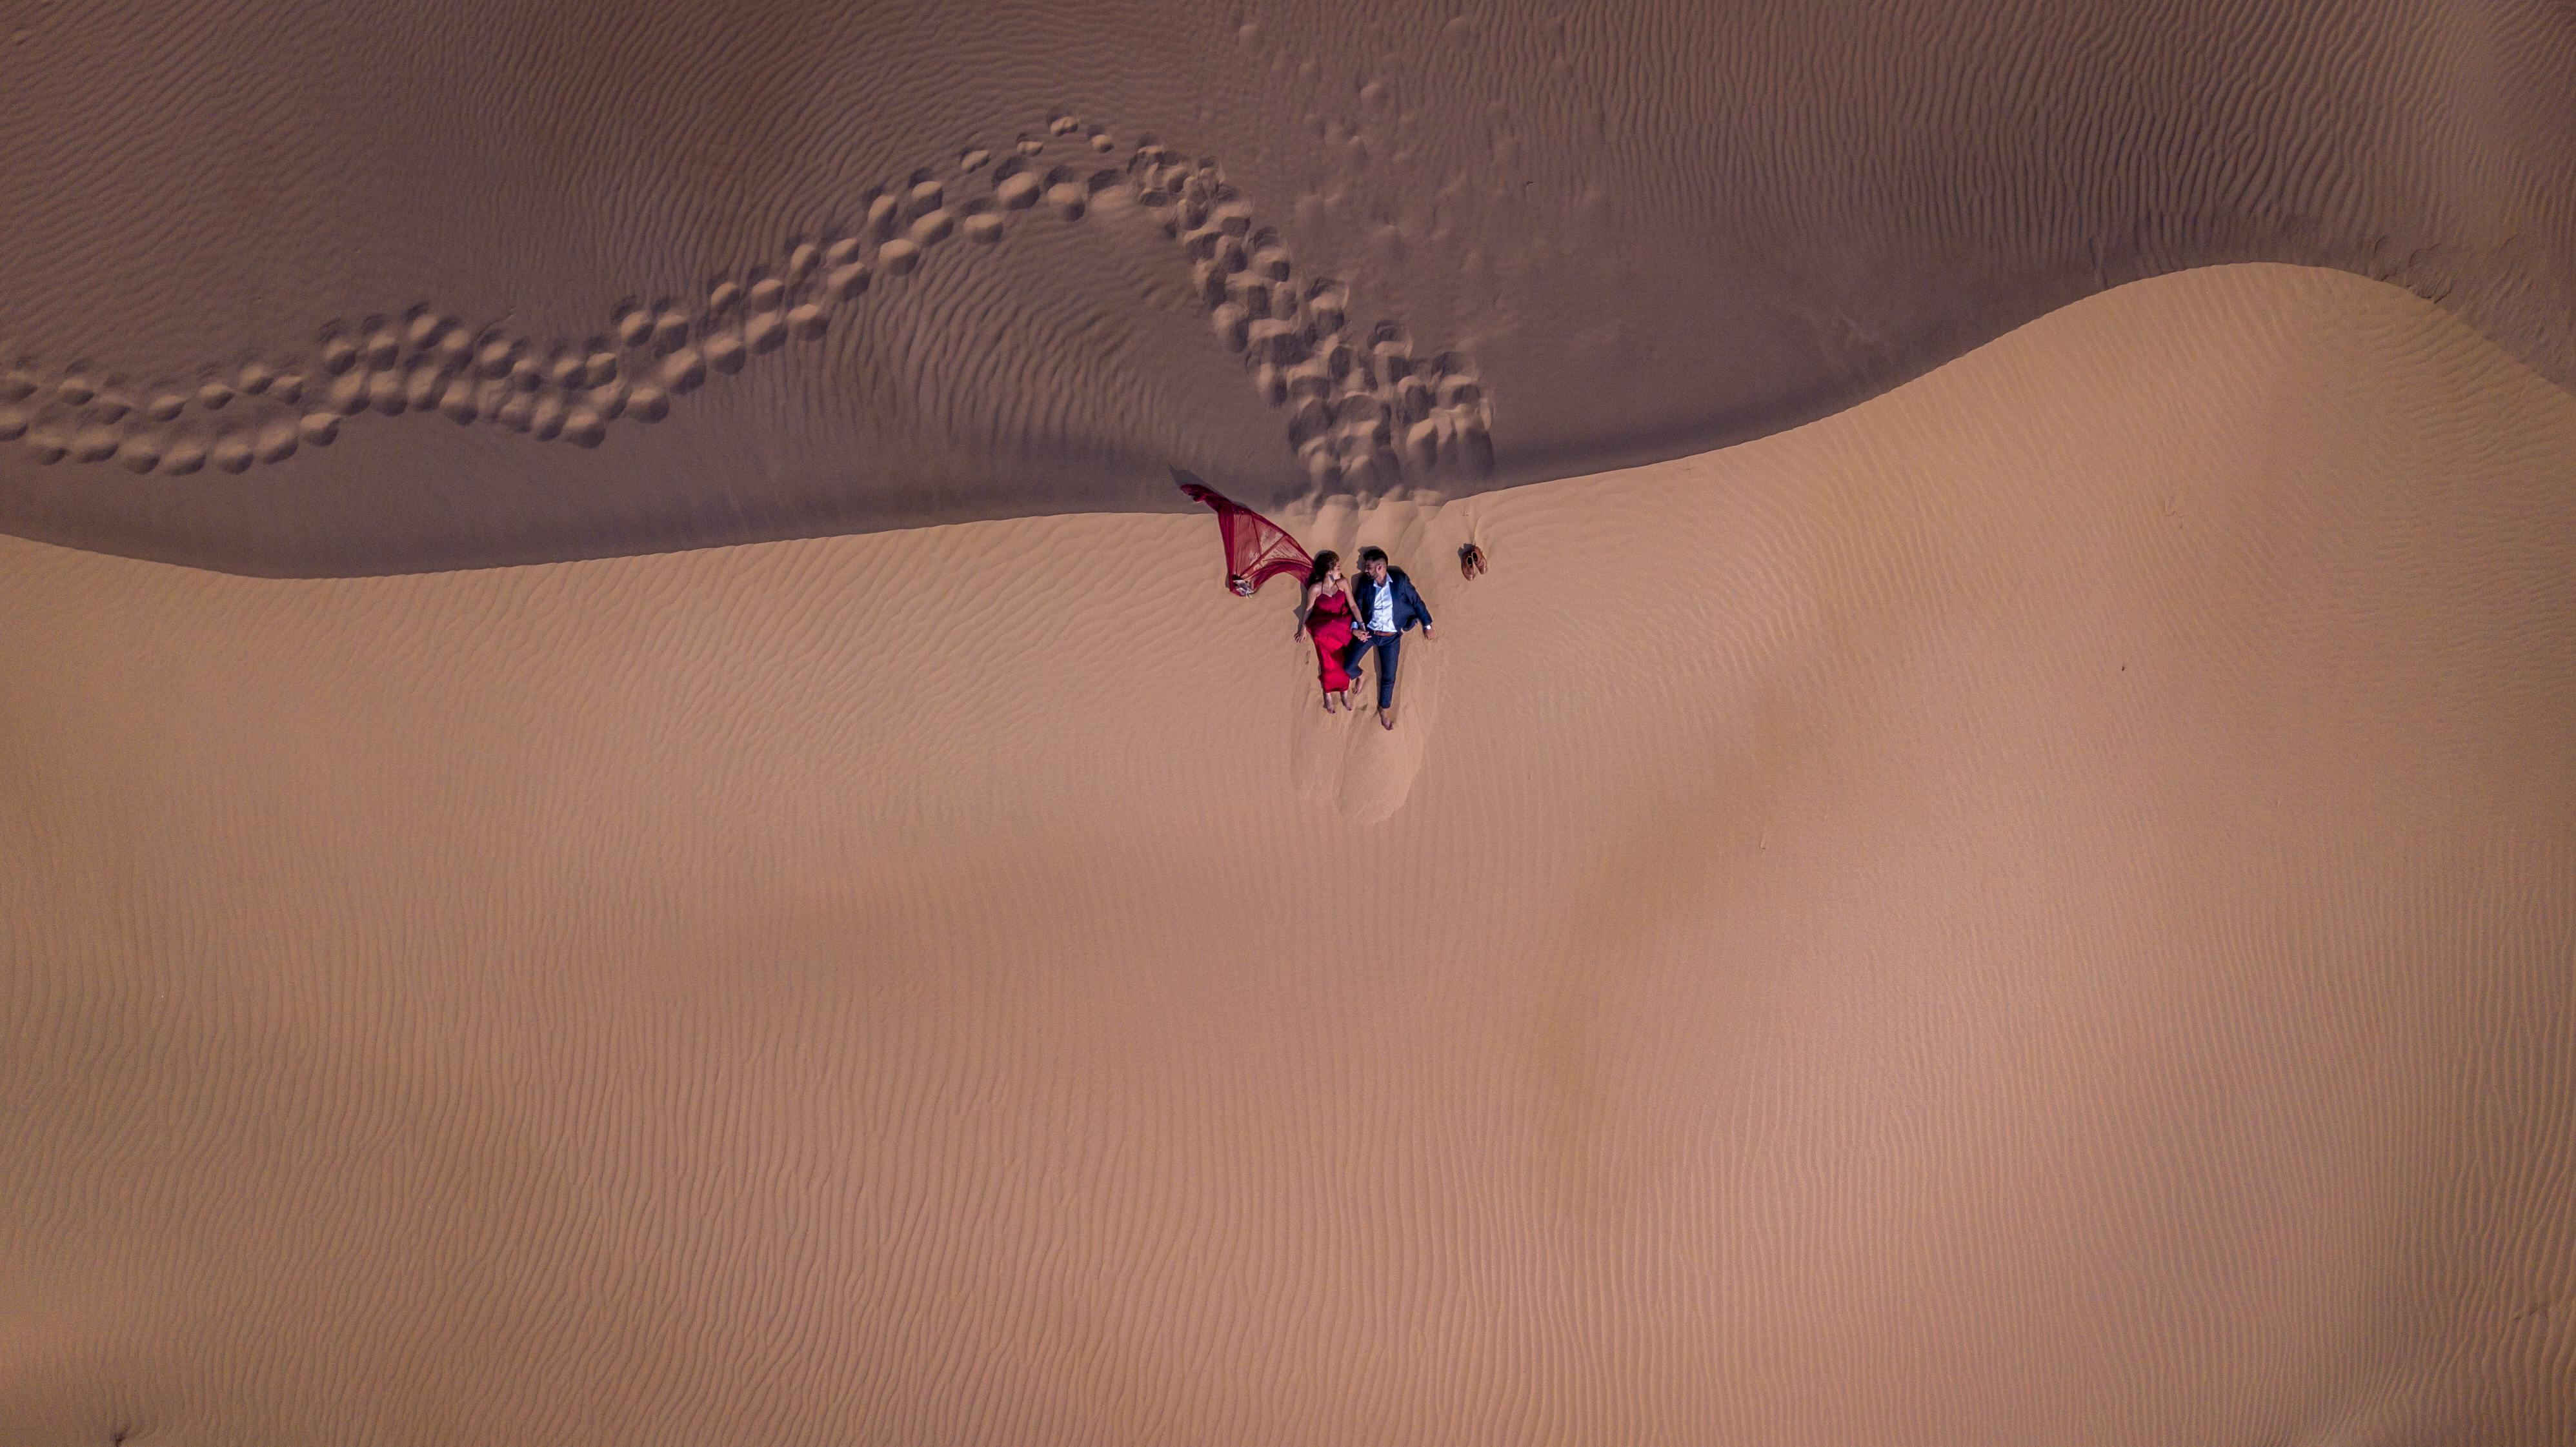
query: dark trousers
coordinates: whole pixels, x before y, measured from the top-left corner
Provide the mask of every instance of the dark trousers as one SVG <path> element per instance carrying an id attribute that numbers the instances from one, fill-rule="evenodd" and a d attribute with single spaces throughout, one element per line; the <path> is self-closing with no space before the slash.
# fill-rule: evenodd
<path id="1" fill-rule="evenodd" d="M 1344 662 L 1345 670 L 1356 682 L 1362 660 L 1374 649 L 1380 653 L 1377 686 L 1377 701 L 1380 710 L 1391 709 L 1400 650 L 1401 633 L 1375 634 L 1364 640 L 1355 641 Z"/>

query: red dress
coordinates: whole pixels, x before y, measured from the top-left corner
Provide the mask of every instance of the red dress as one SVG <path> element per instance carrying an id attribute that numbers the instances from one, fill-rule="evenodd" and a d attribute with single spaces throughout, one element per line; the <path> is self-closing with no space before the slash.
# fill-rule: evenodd
<path id="1" fill-rule="evenodd" d="M 1308 615 L 1309 630 L 1318 653 L 1322 688 L 1327 692 L 1338 692 L 1351 686 L 1352 681 L 1342 662 L 1353 642 L 1352 619 L 1347 591 L 1339 591 L 1318 596 L 1311 605 Z"/>

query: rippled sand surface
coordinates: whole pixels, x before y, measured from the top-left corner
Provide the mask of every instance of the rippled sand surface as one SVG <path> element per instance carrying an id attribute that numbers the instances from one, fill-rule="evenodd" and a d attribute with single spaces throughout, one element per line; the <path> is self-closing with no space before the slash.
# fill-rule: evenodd
<path id="1" fill-rule="evenodd" d="M 1186 509 L 1165 480 L 1175 465 L 1260 508 L 1459 496 L 1680 457 L 1781 432 L 1880 394 L 2053 309 L 2132 280 L 2223 262 L 2339 267 L 2436 301 L 2551 382 L 2576 387 L 2576 15 L 2560 0 L 2215 0 L 1546 4 L 1525 0 L 847 4 L 840 0 L 392 0 L 355 16 L 343 0 L 26 0 L 0 27 L 0 533 L 265 576 L 353 576 L 575 559 L 1020 516 Z"/>
<path id="2" fill-rule="evenodd" d="M 276 582 L 0 541 L 0 1445 L 576 1443 L 2392 1443 L 2561 1444 L 2576 1427 L 2576 610 L 2576 401 L 2428 303 L 2348 274 L 2266 266 L 2192 270 L 2081 301 L 1847 413 L 1735 449 L 1450 502 L 1298 516 L 1310 542 L 1387 544 L 1421 579 L 1441 636 L 1409 647 L 1397 729 L 1321 714 L 1283 592 L 1227 594 L 1208 516 L 1078 515 L 442 575 Z M 1493 571 L 1463 584 L 1449 558 L 1473 538 Z"/>

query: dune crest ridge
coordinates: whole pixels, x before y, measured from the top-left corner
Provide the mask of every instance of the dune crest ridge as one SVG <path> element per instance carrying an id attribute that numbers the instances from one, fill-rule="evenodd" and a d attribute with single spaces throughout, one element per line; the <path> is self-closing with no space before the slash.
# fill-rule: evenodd
<path id="1" fill-rule="evenodd" d="M 12 84 L 0 98 L 0 189 L 16 221 L 0 250 L 1 409 L 0 532 L 253 575 L 365 575 L 593 557 L 998 517 L 1173 508 L 1164 469 L 1181 466 L 1255 506 L 1474 491 L 1687 455 L 1794 427 L 1883 392 L 2057 307 L 2144 276 L 2244 260 L 2334 266 L 2436 299 L 2551 381 L 2576 385 L 2576 20 L 2551 0 L 2278 7 L 2185 0 L 2076 8 L 2033 0 L 1640 8 L 1262 0 L 1236 10 L 1111 3 L 1073 17 L 1019 0 L 897 7 L 616 0 L 566 9 L 412 0 L 358 25 L 327 0 L 219 0 L 178 19 L 142 0 L 37 8 L 11 34 Z M 1222 170 L 1260 216 L 1197 238 L 1178 267 L 1118 165 L 1152 143 Z M 893 249 L 869 301 L 836 300 L 817 251 L 853 238 Z M 739 360 L 743 370 L 646 427 L 624 425 Z M 1074 226 L 1005 224 L 1019 204 L 1089 212 Z M 1035 175 L 980 189 L 1014 159 L 1025 142 L 1051 148 Z M 391 408 L 496 424 L 382 423 Z M 1324 356 L 1326 377 L 1300 379 L 1297 348 Z"/>
<path id="2" fill-rule="evenodd" d="M 253 580 L 0 538 L 0 1178 L 0 1447 L 132 1441 L 1206 1443 L 2451 1441 L 2546 1447 L 2575 1429 L 2576 947 L 2576 495 L 2576 401 L 2434 306 L 2341 272 L 2254 265 L 2186 271 L 2080 301 L 1846 413 L 1719 453 L 1429 505 L 1319 513 L 1316 537 L 1397 544 L 1440 618 L 1435 704 L 1393 734 L 1322 716 L 1280 592 L 1226 594 L 1204 516 L 1082 514 L 494 570 L 334 580 Z M 1458 532 L 1493 562 L 1471 585 L 1433 548 Z"/>

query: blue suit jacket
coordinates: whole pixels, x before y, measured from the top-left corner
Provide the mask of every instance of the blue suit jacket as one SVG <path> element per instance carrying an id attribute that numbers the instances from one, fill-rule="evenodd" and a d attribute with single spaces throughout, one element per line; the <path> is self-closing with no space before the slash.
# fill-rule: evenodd
<path id="1" fill-rule="evenodd" d="M 1418 591 L 1401 569 L 1389 567 L 1386 586 L 1393 591 L 1392 615 L 1396 633 L 1401 634 L 1417 624 L 1431 625 L 1433 620 Z M 1378 584 L 1362 572 L 1351 584 L 1355 628 L 1369 628 L 1368 620 L 1373 616 Z"/>

